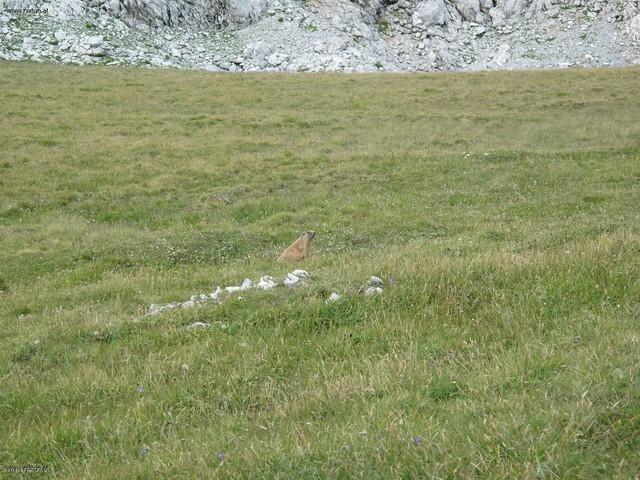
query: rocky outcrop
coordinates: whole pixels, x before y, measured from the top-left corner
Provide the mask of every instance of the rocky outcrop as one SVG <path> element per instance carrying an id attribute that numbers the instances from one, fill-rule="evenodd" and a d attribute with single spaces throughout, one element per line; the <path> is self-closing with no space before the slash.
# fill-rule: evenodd
<path id="1" fill-rule="evenodd" d="M 50 0 L 40 13 L 21 13 L 12 9 L 33 8 L 37 0 L 0 0 L 0 59 L 153 66 L 158 67 L 196 68 L 214 71 L 397 71 L 470 70 L 509 68 L 562 68 L 568 66 L 598 66 L 640 63 L 640 0 L 613 1 L 609 0 L 184 0 Z"/>
<path id="2" fill-rule="evenodd" d="M 110 0 L 56 0 L 51 4 L 58 18 L 66 20 L 88 14 L 92 11 L 102 11 L 114 17 L 119 18 L 130 24 L 137 21 L 149 25 L 174 27 L 175 26 L 198 28 L 233 26 L 238 27 L 246 25 L 258 19 L 268 6 L 267 0 Z M 27 0 L 4 0 L 4 8 L 15 9 L 32 8 L 34 2 Z"/>
<path id="3" fill-rule="evenodd" d="M 225 0 L 199 0 L 192 2 L 185 2 L 173 0 L 106 0 L 100 6 L 116 17 L 127 20 L 133 19 L 158 25 L 169 26 L 188 26 L 195 27 L 222 26 L 227 23 L 229 7 Z"/>

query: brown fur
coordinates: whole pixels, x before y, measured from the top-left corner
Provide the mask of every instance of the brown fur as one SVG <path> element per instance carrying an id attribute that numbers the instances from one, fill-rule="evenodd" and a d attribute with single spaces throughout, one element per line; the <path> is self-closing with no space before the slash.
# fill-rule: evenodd
<path id="1" fill-rule="evenodd" d="M 311 243 L 315 236 L 315 231 L 306 231 L 301 234 L 299 238 L 292 243 L 281 255 L 278 259 L 279 262 L 294 261 L 298 261 L 302 260 L 310 255 L 310 251 Z"/>

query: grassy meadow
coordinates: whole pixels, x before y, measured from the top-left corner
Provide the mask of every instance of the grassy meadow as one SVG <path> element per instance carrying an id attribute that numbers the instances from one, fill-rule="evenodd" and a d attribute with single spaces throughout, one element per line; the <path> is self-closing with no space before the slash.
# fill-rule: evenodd
<path id="1" fill-rule="evenodd" d="M 231 74 L 0 62 L 0 466 L 48 465 L 47 474 L 24 474 L 25 478 L 94 479 L 118 478 L 341 479 L 634 479 L 640 469 L 640 68 L 456 74 Z M 317 231 L 312 257 L 299 265 L 314 276 L 309 287 L 245 292 L 220 303 L 144 316 L 150 306 L 270 274 L 280 280 L 292 267 L 273 261 L 300 231 Z M 373 274 L 385 279 L 384 294 L 368 299 L 357 290 Z M 210 329 L 186 330 L 195 320 L 211 323 Z M 331 305 L 324 301 L 333 290 L 344 297 Z M 21 478 L 0 470 L 0 478 Z"/>

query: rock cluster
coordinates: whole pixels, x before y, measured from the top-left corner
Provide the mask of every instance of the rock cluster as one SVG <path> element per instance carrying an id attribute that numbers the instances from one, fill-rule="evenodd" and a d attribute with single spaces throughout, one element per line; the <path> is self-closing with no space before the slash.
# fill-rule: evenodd
<path id="1" fill-rule="evenodd" d="M 218 286 L 210 293 L 201 293 L 196 295 L 192 295 L 189 300 L 150 305 L 147 315 L 157 315 L 167 310 L 171 310 L 180 308 L 187 309 L 211 302 L 220 302 L 226 296 L 256 288 L 266 290 L 270 290 L 279 286 L 283 286 L 291 288 L 297 285 L 307 285 L 311 279 L 310 273 L 300 268 L 288 273 L 280 283 L 276 282 L 271 276 L 266 275 L 261 277 L 257 283 L 246 277 L 240 285 L 227 286 L 223 288 Z M 372 276 L 365 286 L 360 287 L 359 292 L 367 296 L 378 295 L 383 293 L 383 280 L 376 276 Z M 343 298 L 337 292 L 333 292 L 325 301 L 325 303 L 333 303 Z M 205 322 L 195 322 L 187 327 L 188 329 L 203 328 L 210 326 Z"/>
<path id="2" fill-rule="evenodd" d="M 164 311 L 179 308 L 191 308 L 209 302 L 218 302 L 222 300 L 224 294 L 233 294 L 255 288 L 265 290 L 269 290 L 280 285 L 274 281 L 273 277 L 267 275 L 261 277 L 255 284 L 251 279 L 245 278 L 241 285 L 229 286 L 222 288 L 218 286 L 210 293 L 201 293 L 196 295 L 192 295 L 190 299 L 182 302 L 177 301 L 159 304 L 150 304 L 148 315 L 156 315 Z M 287 274 L 281 284 L 282 285 L 290 288 L 301 282 L 305 283 L 311 276 L 304 270 L 298 269 Z"/>

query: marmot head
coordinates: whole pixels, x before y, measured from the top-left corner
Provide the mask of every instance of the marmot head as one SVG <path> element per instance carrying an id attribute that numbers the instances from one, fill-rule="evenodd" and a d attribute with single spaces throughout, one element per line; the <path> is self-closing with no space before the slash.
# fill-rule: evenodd
<path id="1" fill-rule="evenodd" d="M 309 240 L 313 240 L 315 236 L 315 231 L 305 231 L 304 233 L 303 231 L 300 237 L 301 238 L 303 239 L 308 238 Z"/>

